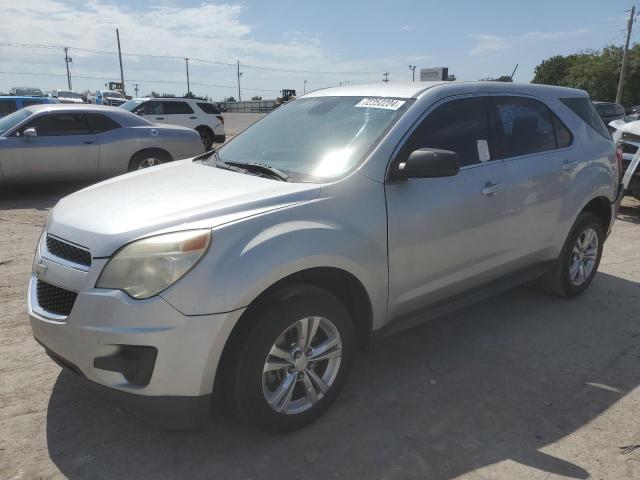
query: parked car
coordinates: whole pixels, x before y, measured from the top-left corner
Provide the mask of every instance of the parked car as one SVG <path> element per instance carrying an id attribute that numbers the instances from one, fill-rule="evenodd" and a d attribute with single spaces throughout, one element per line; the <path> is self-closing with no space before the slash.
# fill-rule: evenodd
<path id="1" fill-rule="evenodd" d="M 592 282 L 621 197 L 618 159 L 613 141 L 585 91 L 558 87 L 480 82 L 418 82 L 362 85 L 317 90 L 274 111 L 217 150 L 192 160 L 171 163 L 101 183 L 63 198 L 50 212 L 37 249 L 27 302 L 33 334 L 55 360 L 139 416 L 169 427 L 198 426 L 207 421 L 211 396 L 226 396 L 245 419 L 268 431 L 287 431 L 310 423 L 331 405 L 344 385 L 356 351 L 367 346 L 371 333 L 405 328 L 494 293 L 544 275 L 549 288 L 566 298 L 580 295 Z"/>
<path id="2" fill-rule="evenodd" d="M 99 90 L 89 96 L 88 99 L 89 103 L 100 105 L 111 106 L 119 106 L 127 102 L 127 100 L 122 93 L 116 91 L 104 90 Z"/>
<path id="3" fill-rule="evenodd" d="M 200 135 L 203 144 L 206 150 L 210 149 L 213 143 L 225 143 L 224 118 L 217 107 L 210 102 L 198 99 L 182 98 L 135 98 L 122 105 L 122 108 L 144 117 L 154 123 L 171 124 L 179 125 L 196 130 Z"/>
<path id="4" fill-rule="evenodd" d="M 635 121 L 640 119 L 640 106 L 633 106 L 625 108 L 625 113 L 628 121 Z"/>
<path id="5" fill-rule="evenodd" d="M 155 125 L 137 116 L 118 108 L 75 105 L 52 104 L 27 107 L 0 119 L 0 185 L 12 184 L 95 179 L 108 177 L 170 161 L 194 156 L 204 152 L 198 134 L 186 128 Z"/>
<path id="6" fill-rule="evenodd" d="M 622 167 L 624 191 L 626 195 L 630 195 L 640 200 L 640 155 L 637 154 L 640 147 L 640 121 L 633 121 L 628 123 L 624 123 L 619 121 L 615 121 L 610 123 L 610 128 L 615 128 L 613 135 L 614 139 L 623 159 Z"/>
<path id="7" fill-rule="evenodd" d="M 44 97 L 43 92 L 39 88 L 31 87 L 13 87 L 10 91 L 10 95 L 21 96 L 40 97 Z"/>
<path id="8" fill-rule="evenodd" d="M 51 99 L 43 97 L 15 96 L 11 95 L 9 96 L 0 96 L 0 118 L 10 114 L 25 107 L 33 105 L 46 104 L 52 103 Z"/>
<path id="9" fill-rule="evenodd" d="M 79 93 L 73 91 L 65 90 L 53 90 L 50 94 L 52 98 L 57 100 L 57 102 L 62 103 L 79 104 L 84 103 L 84 101 Z"/>
<path id="10" fill-rule="evenodd" d="M 622 120 L 625 122 L 629 121 L 626 116 L 625 110 L 623 106 L 619 104 L 610 102 L 606 102 L 594 101 L 594 103 L 596 110 L 606 125 L 615 120 Z"/>

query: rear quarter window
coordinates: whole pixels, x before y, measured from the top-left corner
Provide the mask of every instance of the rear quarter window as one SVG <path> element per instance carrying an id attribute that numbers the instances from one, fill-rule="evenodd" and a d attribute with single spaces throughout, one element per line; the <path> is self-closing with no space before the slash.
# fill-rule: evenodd
<path id="1" fill-rule="evenodd" d="M 564 104 L 593 129 L 602 136 L 607 139 L 611 139 L 611 136 L 604 122 L 596 110 L 593 104 L 589 98 L 581 97 L 583 98 L 561 98 L 560 101 Z"/>
<path id="2" fill-rule="evenodd" d="M 208 114 L 220 114 L 219 110 L 213 105 L 211 103 L 199 102 L 198 101 L 197 105 L 201 110 Z"/>

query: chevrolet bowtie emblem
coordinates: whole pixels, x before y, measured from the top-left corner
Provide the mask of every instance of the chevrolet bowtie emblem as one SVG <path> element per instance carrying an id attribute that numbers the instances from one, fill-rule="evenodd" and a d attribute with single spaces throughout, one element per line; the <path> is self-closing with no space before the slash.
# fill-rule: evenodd
<path id="1" fill-rule="evenodd" d="M 46 273 L 47 267 L 48 269 L 47 265 L 40 263 L 39 263 L 35 265 L 35 270 L 36 276 L 42 276 Z"/>

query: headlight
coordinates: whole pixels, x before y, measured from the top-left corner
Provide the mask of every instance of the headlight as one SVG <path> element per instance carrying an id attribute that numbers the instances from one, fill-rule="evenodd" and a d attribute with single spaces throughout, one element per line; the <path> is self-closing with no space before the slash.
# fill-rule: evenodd
<path id="1" fill-rule="evenodd" d="M 193 230 L 160 235 L 139 240 L 124 246 L 110 259 L 100 275 L 96 284 L 96 288 L 107 288 L 123 290 L 132 297 L 138 299 L 144 299 L 154 296 L 173 284 L 189 271 L 197 262 L 208 248 L 211 240 L 211 230 Z"/>

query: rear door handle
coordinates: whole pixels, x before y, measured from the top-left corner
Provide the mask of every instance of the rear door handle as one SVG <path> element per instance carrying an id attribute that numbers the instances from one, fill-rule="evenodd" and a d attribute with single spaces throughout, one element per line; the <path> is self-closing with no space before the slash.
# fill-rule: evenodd
<path id="1" fill-rule="evenodd" d="M 506 184 L 504 183 L 498 183 L 488 182 L 485 186 L 481 191 L 482 195 L 488 196 L 492 195 L 499 191 L 503 190 L 506 186 Z"/>
<path id="2" fill-rule="evenodd" d="M 82 143 L 86 144 L 92 144 L 95 142 L 92 140 L 87 140 Z"/>
<path id="3" fill-rule="evenodd" d="M 162 117 L 156 117 L 156 120 L 163 120 L 166 118 Z"/>
<path id="4" fill-rule="evenodd" d="M 565 161 L 563 164 L 563 170 L 569 172 L 576 168 L 576 167 L 578 164 L 578 162 L 576 161 Z"/>
<path id="5" fill-rule="evenodd" d="M 192 116 L 188 118 L 192 119 L 197 119 L 197 117 L 195 116 Z"/>

